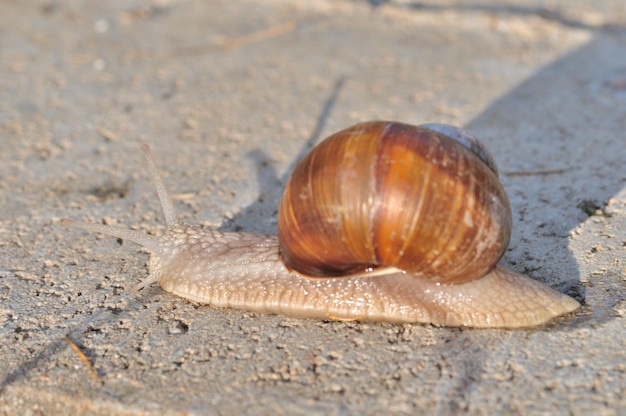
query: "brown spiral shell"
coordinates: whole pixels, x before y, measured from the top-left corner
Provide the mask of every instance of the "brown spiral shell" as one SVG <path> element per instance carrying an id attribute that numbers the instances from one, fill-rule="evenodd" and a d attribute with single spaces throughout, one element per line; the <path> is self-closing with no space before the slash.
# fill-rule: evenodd
<path id="1" fill-rule="evenodd" d="M 287 266 L 303 275 L 313 277 L 347 276 L 383 267 L 395 267 L 423 278 L 443 283 L 461 283 L 479 278 L 495 267 L 507 247 L 511 231 L 511 212 L 507 196 L 498 178 L 495 163 L 482 144 L 461 130 L 445 125 L 414 126 L 395 122 L 375 121 L 356 125 L 333 134 L 319 144 L 297 164 L 288 182 L 279 207 L 278 232 L 281 254 Z M 468 136 L 470 144 L 463 142 Z"/>

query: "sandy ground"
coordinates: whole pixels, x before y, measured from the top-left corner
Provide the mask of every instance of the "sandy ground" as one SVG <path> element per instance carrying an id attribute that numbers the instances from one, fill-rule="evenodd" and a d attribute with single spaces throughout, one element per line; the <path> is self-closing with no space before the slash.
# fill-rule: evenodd
<path id="1" fill-rule="evenodd" d="M 626 14 L 622 1 L 442 1 L 438 2 L 382 1 L 198 1 L 188 0 L 76 2 L 0 0 L 0 298 L 0 414 L 382 414 L 521 414 L 614 415 L 626 412 L 625 296 L 626 292 Z M 487 142 L 498 162 L 514 213 L 514 233 L 503 263 L 583 302 L 583 309 L 544 328 L 514 331 L 435 328 L 430 326 L 300 320 L 196 305 L 161 290 L 157 285 L 133 295 L 128 290 L 147 275 L 148 253 L 135 244 L 60 227 L 62 217 L 125 225 L 152 233 L 162 232 L 164 221 L 138 147 L 149 142 L 184 221 L 233 230 L 275 232 L 277 200 L 291 167 L 314 143 L 334 131 L 368 119 L 394 119 L 412 123 L 443 122 L 466 127 Z"/>

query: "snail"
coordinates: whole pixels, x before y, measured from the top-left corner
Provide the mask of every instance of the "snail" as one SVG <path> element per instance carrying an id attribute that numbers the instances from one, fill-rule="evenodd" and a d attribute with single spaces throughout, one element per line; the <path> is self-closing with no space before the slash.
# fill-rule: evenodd
<path id="1" fill-rule="evenodd" d="M 185 224 L 178 218 L 147 144 L 142 146 L 166 218 L 167 231 L 159 237 L 128 229 L 64 219 L 61 224 L 126 239 L 144 246 L 150 251 L 149 276 L 132 290 L 158 282 L 164 290 L 197 303 L 304 318 L 381 321 L 452 326 L 516 328 L 540 325 L 579 308 L 579 302 L 538 282 L 497 265 L 507 247 L 511 231 L 511 209 L 494 160 L 484 145 L 469 132 L 444 124 L 409 125 L 396 122 L 374 121 L 355 125 L 326 138 L 296 165 L 279 204 L 278 235 L 228 232 Z"/>

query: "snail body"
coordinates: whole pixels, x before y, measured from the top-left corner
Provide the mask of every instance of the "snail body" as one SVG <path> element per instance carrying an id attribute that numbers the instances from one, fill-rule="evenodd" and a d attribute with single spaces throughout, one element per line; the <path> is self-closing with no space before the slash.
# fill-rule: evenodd
<path id="1" fill-rule="evenodd" d="M 287 185 L 279 210 L 278 235 L 225 232 L 185 224 L 179 220 L 147 146 L 143 146 L 165 215 L 168 230 L 158 237 L 123 228 L 66 220 L 62 223 L 134 241 L 152 252 L 149 264 L 150 275 L 137 288 L 157 282 L 167 291 L 196 302 L 225 307 L 306 318 L 428 323 L 441 326 L 499 327 L 513 328 L 539 325 L 580 307 L 575 300 L 531 279 L 497 265 L 510 239 L 511 215 L 507 197 L 497 177 L 495 162 L 483 145 L 467 132 L 445 125 L 414 126 L 383 121 L 359 124 L 328 137 L 297 165 Z M 398 192 L 386 189 L 395 186 Z"/>

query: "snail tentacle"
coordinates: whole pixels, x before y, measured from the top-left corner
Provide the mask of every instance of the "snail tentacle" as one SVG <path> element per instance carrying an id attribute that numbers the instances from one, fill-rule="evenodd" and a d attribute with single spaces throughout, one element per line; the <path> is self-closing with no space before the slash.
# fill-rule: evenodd
<path id="1" fill-rule="evenodd" d="M 149 172 L 155 185 L 165 218 L 167 226 L 173 226 L 178 220 L 178 216 L 164 184 L 155 162 L 153 154 L 151 153 L 149 145 L 143 144 L 141 148 L 145 155 L 148 166 Z"/>

